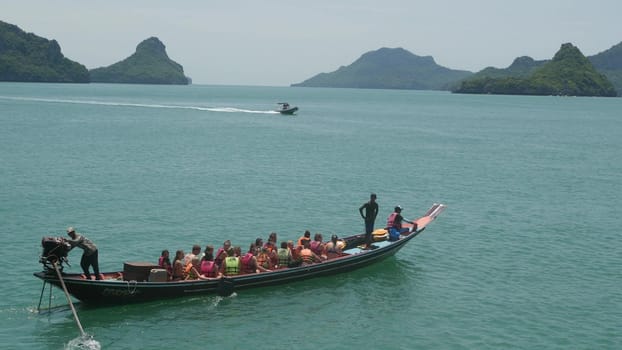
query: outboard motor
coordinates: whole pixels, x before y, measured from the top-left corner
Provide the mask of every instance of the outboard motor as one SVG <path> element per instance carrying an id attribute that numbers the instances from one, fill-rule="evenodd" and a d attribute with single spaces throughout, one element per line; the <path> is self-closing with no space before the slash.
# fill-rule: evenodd
<path id="1" fill-rule="evenodd" d="M 54 266 L 55 263 L 58 263 L 61 272 L 63 268 L 63 263 L 68 263 L 67 256 L 71 248 L 70 244 L 66 242 L 63 238 L 59 237 L 43 237 L 41 242 L 43 250 L 40 260 L 44 267 L 45 271 L 55 271 Z"/>

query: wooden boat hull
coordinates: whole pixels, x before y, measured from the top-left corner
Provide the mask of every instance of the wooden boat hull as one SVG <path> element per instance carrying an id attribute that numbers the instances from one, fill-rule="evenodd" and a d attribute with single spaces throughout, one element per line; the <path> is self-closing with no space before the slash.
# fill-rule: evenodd
<path id="1" fill-rule="evenodd" d="M 419 219 L 421 223 L 416 231 L 404 235 L 398 240 L 394 242 L 385 241 L 381 242 L 375 242 L 377 249 L 363 250 L 357 247 L 364 242 L 364 234 L 344 238 L 347 243 L 346 255 L 330 259 L 323 262 L 299 267 L 278 269 L 271 272 L 266 272 L 202 280 L 184 281 L 154 282 L 125 281 L 114 278 L 119 272 L 104 273 L 105 280 L 86 280 L 79 274 L 63 274 L 63 280 L 69 293 L 77 299 L 85 303 L 99 305 L 111 304 L 115 305 L 195 295 L 211 294 L 228 295 L 237 290 L 283 284 L 307 279 L 352 271 L 378 262 L 393 255 L 411 240 L 425 229 L 426 225 L 430 222 L 444 209 L 444 205 L 435 205 L 438 210 Z M 55 272 L 50 270 L 34 273 L 34 276 L 61 289 L 61 282 Z"/>

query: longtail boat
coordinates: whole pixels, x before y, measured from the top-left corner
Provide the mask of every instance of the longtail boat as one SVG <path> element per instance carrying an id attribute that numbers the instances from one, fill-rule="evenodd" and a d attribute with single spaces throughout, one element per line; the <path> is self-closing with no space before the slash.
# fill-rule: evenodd
<path id="1" fill-rule="evenodd" d="M 34 276 L 44 281 L 43 291 L 47 284 L 60 288 L 65 288 L 70 295 L 86 304 L 93 305 L 114 305 L 165 299 L 170 298 L 208 294 L 229 295 L 238 290 L 282 284 L 323 276 L 345 273 L 376 263 L 393 255 L 424 230 L 446 207 L 442 204 L 434 204 L 424 215 L 413 221 L 417 225 L 403 224 L 408 230 L 402 233 L 397 240 L 391 241 L 386 239 L 387 235 L 377 235 L 381 238 L 373 243 L 372 249 L 365 249 L 365 233 L 340 238 L 344 246 L 341 254 L 332 254 L 321 262 L 295 267 L 285 267 L 265 272 L 254 273 L 195 280 L 169 281 L 154 281 L 149 275 L 158 267 L 148 263 L 124 263 L 124 270 L 102 273 L 103 280 L 87 279 L 81 273 L 62 273 L 62 265 L 66 260 L 68 249 L 60 238 L 44 237 L 42 241 L 43 251 L 40 261 L 43 265 L 43 271 L 34 273 Z"/>

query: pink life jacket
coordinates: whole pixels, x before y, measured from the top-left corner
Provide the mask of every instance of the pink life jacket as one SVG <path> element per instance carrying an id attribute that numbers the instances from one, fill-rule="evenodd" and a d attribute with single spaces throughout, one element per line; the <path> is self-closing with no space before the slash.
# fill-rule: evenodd
<path id="1" fill-rule="evenodd" d="M 250 266 L 250 262 L 252 258 L 254 255 L 250 252 L 249 252 L 241 259 L 242 265 L 242 270 L 244 273 L 248 273 L 252 272 L 252 268 Z"/>
<path id="2" fill-rule="evenodd" d="M 211 277 L 213 277 L 214 271 L 213 272 L 215 265 L 214 261 L 210 261 L 204 260 L 201 263 L 201 265 L 200 270 L 201 274 Z"/>
<path id="3" fill-rule="evenodd" d="M 390 214 L 387 220 L 387 228 L 395 227 L 396 226 L 394 221 L 398 214 L 397 212 L 392 212 L 394 213 Z"/>
<path id="4" fill-rule="evenodd" d="M 224 250 L 222 247 L 218 249 L 216 255 L 214 256 L 214 260 L 218 265 L 222 265 L 224 258 L 220 258 L 220 257 L 224 251 Z"/>
<path id="5" fill-rule="evenodd" d="M 310 244 L 310 248 L 315 254 L 319 255 L 322 253 L 320 249 L 320 246 L 322 242 L 318 241 L 312 241 Z"/>
<path id="6" fill-rule="evenodd" d="M 243 264 L 247 264 L 251 261 L 250 260 L 254 255 L 252 253 L 248 252 L 248 254 L 247 252 L 243 258 L 242 256 L 242 262 Z"/>

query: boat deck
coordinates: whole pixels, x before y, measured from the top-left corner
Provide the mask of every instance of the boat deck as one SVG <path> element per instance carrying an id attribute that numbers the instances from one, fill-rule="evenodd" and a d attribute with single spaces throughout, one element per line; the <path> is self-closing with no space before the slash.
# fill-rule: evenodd
<path id="1" fill-rule="evenodd" d="M 347 249 L 343 251 L 343 253 L 348 255 L 362 253 L 368 251 L 365 249 L 363 249 L 364 245 L 360 245 L 351 248 L 347 248 Z M 393 242 L 391 242 L 384 240 L 385 241 L 381 241 L 373 242 L 372 246 L 372 250 L 375 249 L 384 247 L 389 245 Z"/>

